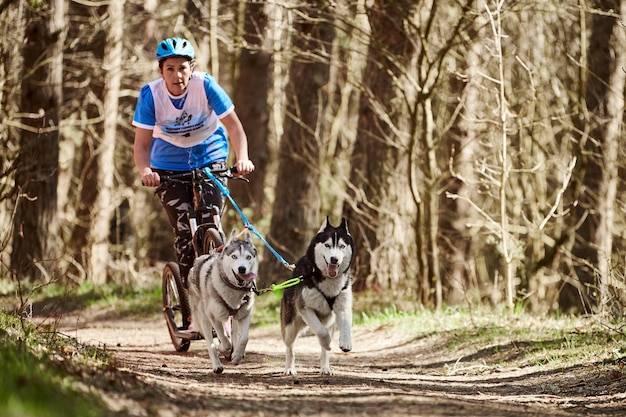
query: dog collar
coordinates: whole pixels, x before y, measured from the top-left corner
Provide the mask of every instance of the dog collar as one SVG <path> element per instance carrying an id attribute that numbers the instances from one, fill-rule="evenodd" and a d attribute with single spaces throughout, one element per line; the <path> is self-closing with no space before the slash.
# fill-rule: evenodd
<path id="1" fill-rule="evenodd" d="M 221 278 L 223 283 L 227 286 L 232 289 L 241 291 L 246 292 L 251 292 L 253 291 L 253 287 L 254 281 L 249 281 L 251 282 L 247 285 L 243 286 L 237 286 L 228 281 L 224 275 L 222 273 Z"/>

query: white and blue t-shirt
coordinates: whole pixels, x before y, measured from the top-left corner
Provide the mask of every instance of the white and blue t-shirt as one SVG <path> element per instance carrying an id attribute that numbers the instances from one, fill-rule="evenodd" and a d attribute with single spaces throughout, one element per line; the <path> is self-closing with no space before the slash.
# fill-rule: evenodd
<path id="1" fill-rule="evenodd" d="M 145 85 L 140 92 L 132 124 L 136 127 L 153 130 L 153 137 L 150 153 L 151 168 L 176 171 L 183 171 L 206 166 L 214 162 L 225 162 L 228 155 L 228 141 L 226 133 L 219 120 L 231 113 L 235 109 L 231 99 L 212 76 L 204 72 L 194 72 L 191 76 L 186 92 L 181 96 L 174 96 L 170 94 L 162 78 Z"/>

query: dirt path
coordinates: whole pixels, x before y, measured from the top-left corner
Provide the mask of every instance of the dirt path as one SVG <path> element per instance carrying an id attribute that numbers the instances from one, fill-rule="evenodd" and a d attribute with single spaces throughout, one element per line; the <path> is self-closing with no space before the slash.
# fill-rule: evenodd
<path id="1" fill-rule="evenodd" d="M 125 387 L 109 394 L 108 400 L 113 408 L 127 410 L 128 415 L 143 416 L 347 416 L 534 416 L 557 415 L 626 416 L 626 398 L 624 377 L 612 382 L 583 367 L 548 371 L 533 367 L 479 369 L 482 363 L 501 360 L 502 355 L 521 355 L 512 347 L 495 350 L 477 349 L 473 352 L 448 351 L 449 341 L 437 340 L 429 335 L 411 336 L 396 328 L 355 327 L 352 353 L 339 352 L 336 334 L 330 362 L 336 375 L 331 377 L 318 375 L 319 350 L 315 337 L 300 337 L 296 343 L 298 376 L 282 376 L 284 348 L 280 339 L 278 326 L 252 330 L 245 360 L 237 367 L 225 362 L 224 374 L 213 375 L 205 341 L 194 341 L 188 353 L 174 353 L 161 317 L 142 322 L 111 318 L 105 311 L 100 314 L 80 315 L 64 321 L 62 331 L 84 342 L 101 345 L 114 352 L 117 370 L 102 377 L 116 380 L 115 386 Z"/>

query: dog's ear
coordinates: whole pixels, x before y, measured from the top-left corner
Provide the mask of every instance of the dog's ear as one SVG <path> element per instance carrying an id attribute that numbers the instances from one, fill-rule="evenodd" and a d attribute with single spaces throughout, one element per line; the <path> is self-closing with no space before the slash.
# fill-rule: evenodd
<path id="1" fill-rule="evenodd" d="M 230 241 L 236 240 L 235 239 L 237 235 L 237 232 L 235 228 L 234 230 L 232 230 L 229 240 Z"/>
<path id="2" fill-rule="evenodd" d="M 318 232 L 319 233 L 323 232 L 326 228 L 331 227 L 332 227 L 330 223 L 329 216 L 327 216 L 325 220 L 322 224 L 321 227 Z"/>
<path id="3" fill-rule="evenodd" d="M 252 235 L 248 232 L 246 232 L 246 241 L 250 243 L 254 242 L 252 240 Z"/>
<path id="4" fill-rule="evenodd" d="M 344 216 L 344 219 L 343 217 L 340 225 L 339 228 L 344 229 L 349 235 L 349 231 L 347 225 L 347 220 Z"/>

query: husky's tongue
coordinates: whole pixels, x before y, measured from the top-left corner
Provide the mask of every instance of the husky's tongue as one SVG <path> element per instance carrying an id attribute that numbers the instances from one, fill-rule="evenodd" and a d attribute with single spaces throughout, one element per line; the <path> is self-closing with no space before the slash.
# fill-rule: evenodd
<path id="1" fill-rule="evenodd" d="M 256 276 L 256 274 L 252 272 L 251 272 L 247 274 L 238 274 L 238 277 L 245 281 L 249 282 L 249 281 L 253 280 Z"/>
<path id="2" fill-rule="evenodd" d="M 336 264 L 328 264 L 328 273 L 330 277 L 336 277 L 338 272 L 338 265 Z"/>

